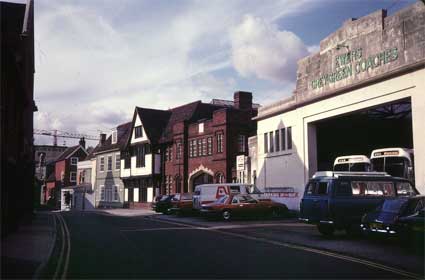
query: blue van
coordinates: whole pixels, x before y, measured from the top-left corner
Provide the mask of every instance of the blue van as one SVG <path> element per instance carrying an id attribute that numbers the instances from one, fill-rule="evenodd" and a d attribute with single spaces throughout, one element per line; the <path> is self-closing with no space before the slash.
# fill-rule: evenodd
<path id="1" fill-rule="evenodd" d="M 384 172 L 336 172 L 326 171 L 324 172 L 318 172 L 310 179 L 305 188 L 305 192 L 300 204 L 300 220 L 307 223 L 316 224 L 320 233 L 324 235 L 332 235 L 336 229 L 344 229 L 348 231 L 358 231 L 361 219 L 364 214 L 373 210 L 387 198 L 392 197 L 417 195 L 418 192 L 407 179 L 402 178 L 392 177 Z"/>

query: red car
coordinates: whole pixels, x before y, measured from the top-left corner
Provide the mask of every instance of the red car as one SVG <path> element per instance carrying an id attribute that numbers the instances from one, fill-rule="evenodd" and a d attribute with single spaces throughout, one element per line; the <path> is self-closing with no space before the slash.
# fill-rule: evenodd
<path id="1" fill-rule="evenodd" d="M 286 205 L 273 202 L 271 199 L 264 199 L 258 200 L 248 195 L 237 194 L 237 195 L 224 196 L 212 203 L 203 205 L 200 211 L 201 215 L 208 217 L 220 217 L 225 220 L 229 220 L 235 217 L 248 217 L 265 216 L 278 217 L 284 215 L 288 210 Z"/>
<path id="2" fill-rule="evenodd" d="M 193 197 L 192 193 L 176 193 L 171 201 L 172 205 L 172 207 L 168 210 L 172 213 L 180 215 L 185 214 L 190 214 L 193 212 L 193 208 L 192 197 Z"/>

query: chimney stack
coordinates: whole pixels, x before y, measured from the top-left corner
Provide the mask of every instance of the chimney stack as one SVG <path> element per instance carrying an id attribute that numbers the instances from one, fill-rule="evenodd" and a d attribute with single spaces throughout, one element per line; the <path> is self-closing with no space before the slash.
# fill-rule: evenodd
<path id="1" fill-rule="evenodd" d="M 252 93 L 250 92 L 238 91 L 234 93 L 234 106 L 236 109 L 245 110 L 251 110 L 252 108 Z"/>
<path id="2" fill-rule="evenodd" d="M 85 139 L 83 136 L 81 139 L 80 137 L 79 145 L 83 147 L 85 150 Z"/>
<path id="3" fill-rule="evenodd" d="M 100 135 L 100 143 L 99 141 L 100 146 L 103 146 L 106 140 L 106 134 L 102 133 Z"/>

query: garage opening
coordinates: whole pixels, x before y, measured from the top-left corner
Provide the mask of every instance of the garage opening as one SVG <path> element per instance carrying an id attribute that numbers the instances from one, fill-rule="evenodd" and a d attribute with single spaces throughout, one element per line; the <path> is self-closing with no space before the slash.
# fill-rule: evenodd
<path id="1" fill-rule="evenodd" d="M 372 150 L 383 148 L 401 147 L 404 148 L 413 148 L 412 118 L 411 107 L 411 99 L 408 98 L 355 112 L 320 121 L 314 123 L 316 130 L 317 167 L 318 171 L 332 170 L 333 164 L 335 159 L 340 156 L 353 155 L 364 155 L 370 158 Z"/>

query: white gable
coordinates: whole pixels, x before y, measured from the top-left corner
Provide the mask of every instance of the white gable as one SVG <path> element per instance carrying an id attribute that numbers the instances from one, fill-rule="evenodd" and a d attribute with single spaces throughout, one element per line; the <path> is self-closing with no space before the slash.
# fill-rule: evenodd
<path id="1" fill-rule="evenodd" d="M 136 119 L 133 128 L 132 127 L 132 132 L 131 143 L 148 142 L 149 142 L 149 140 L 147 136 L 146 132 L 142 123 L 140 119 L 138 114 L 136 112 Z M 135 135 L 135 127 L 137 127 L 138 126 L 142 126 L 142 137 L 136 138 Z"/>

